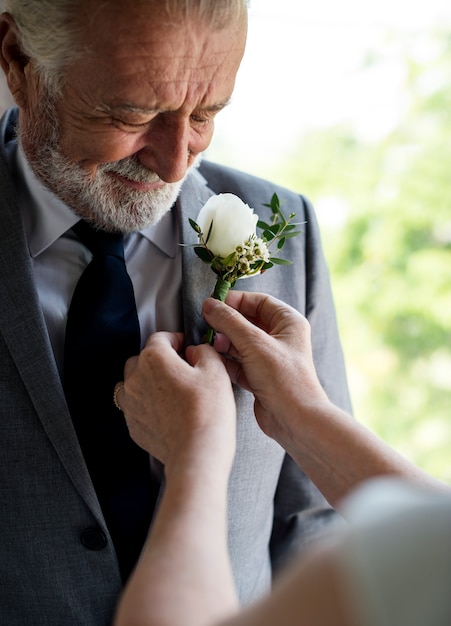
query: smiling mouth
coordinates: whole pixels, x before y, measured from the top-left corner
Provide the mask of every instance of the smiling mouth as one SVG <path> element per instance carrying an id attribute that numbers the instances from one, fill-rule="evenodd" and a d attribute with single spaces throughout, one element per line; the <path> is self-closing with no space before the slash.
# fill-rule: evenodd
<path id="1" fill-rule="evenodd" d="M 162 188 L 165 183 L 159 179 L 153 182 L 141 181 L 133 180 L 118 173 L 113 171 L 112 171 L 107 173 L 109 174 L 127 186 L 135 190 L 145 192 L 151 191 Z"/>

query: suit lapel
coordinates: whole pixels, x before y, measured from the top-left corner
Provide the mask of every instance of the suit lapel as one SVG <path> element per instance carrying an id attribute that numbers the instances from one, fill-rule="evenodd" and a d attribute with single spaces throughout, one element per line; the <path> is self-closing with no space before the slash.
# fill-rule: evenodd
<path id="1" fill-rule="evenodd" d="M 74 485 L 94 513 L 101 517 L 100 509 L 84 461 L 66 404 L 65 398 L 35 286 L 31 262 L 22 225 L 16 193 L 4 160 L 0 156 L 0 179 L 2 191 L 2 199 L 0 205 L 0 298 L 2 305 L 0 309 L 0 331 L 35 410 L 45 431 Z"/>
<path id="2" fill-rule="evenodd" d="M 185 340 L 187 344 L 200 344 L 206 331 L 206 326 L 202 318 L 201 309 L 203 301 L 210 295 L 214 287 L 215 277 L 209 266 L 198 259 L 192 248 L 192 244 L 197 243 L 197 237 L 189 222 L 189 218 L 196 220 L 198 213 L 209 197 L 216 193 L 209 189 L 205 180 L 197 169 L 186 180 L 177 204 L 183 246 L 182 251 L 182 293 Z"/>

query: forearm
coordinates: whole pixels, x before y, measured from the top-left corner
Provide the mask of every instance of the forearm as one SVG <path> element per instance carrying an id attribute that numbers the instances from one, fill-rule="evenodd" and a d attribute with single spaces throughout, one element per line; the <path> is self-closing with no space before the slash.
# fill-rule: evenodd
<path id="1" fill-rule="evenodd" d="M 289 439 L 281 443 L 334 507 L 358 485 L 367 479 L 384 475 L 396 475 L 438 487 L 440 483 L 424 472 L 395 451 L 367 428 L 328 401 L 309 407 L 292 405 L 287 421 L 291 426 Z"/>
<path id="2" fill-rule="evenodd" d="M 312 358 L 310 328 L 308 321 L 295 310 L 264 294 L 232 292 L 228 295 L 227 305 L 210 299 L 204 303 L 203 313 L 208 322 L 220 332 L 226 333 L 230 343 L 222 342 L 228 357 L 226 362 L 231 379 L 254 393 L 256 418 L 263 431 L 278 442 L 298 464 L 333 506 L 364 480 L 381 475 L 396 475 L 439 486 L 439 483 L 401 456 L 370 431 L 333 403 L 335 397 L 329 398 L 317 375 Z M 320 360 L 323 364 L 330 352 L 326 351 Z M 329 375 L 333 374 L 333 367 L 329 366 Z M 316 336 L 322 335 L 316 327 Z M 290 375 L 286 376 L 288 362 Z"/>
<path id="3" fill-rule="evenodd" d="M 227 483 L 228 471 L 212 462 L 209 467 L 205 465 L 196 467 L 195 463 L 188 467 L 179 466 L 169 470 L 164 496 L 142 556 L 119 605 L 115 626 L 191 626 L 200 626 L 214 623 L 234 613 L 238 606 L 227 549 Z"/>

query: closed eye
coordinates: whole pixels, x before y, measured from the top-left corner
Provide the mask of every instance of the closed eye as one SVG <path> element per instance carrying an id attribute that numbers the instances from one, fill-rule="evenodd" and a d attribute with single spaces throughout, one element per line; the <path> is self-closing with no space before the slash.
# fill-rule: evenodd
<path id="1" fill-rule="evenodd" d="M 151 120 L 141 123 L 135 123 L 127 122 L 121 119 L 116 118 L 112 118 L 112 124 L 118 128 L 126 131 L 137 132 L 141 130 L 146 129 L 150 123 Z"/>

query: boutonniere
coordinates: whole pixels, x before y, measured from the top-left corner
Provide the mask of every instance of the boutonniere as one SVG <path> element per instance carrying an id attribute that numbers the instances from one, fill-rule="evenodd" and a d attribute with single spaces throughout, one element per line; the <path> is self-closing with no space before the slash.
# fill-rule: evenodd
<path id="1" fill-rule="evenodd" d="M 292 262 L 276 256 L 285 244 L 287 238 L 291 238 L 301 233 L 295 228 L 300 225 L 292 222 L 295 214 L 291 212 L 287 218 L 283 213 L 277 193 L 272 195 L 271 203 L 262 205 L 271 208 L 272 218 L 268 223 L 259 219 L 258 215 L 236 195 L 229 193 L 223 193 L 211 197 L 201 209 L 196 221 L 189 219 L 190 224 L 198 236 L 198 243 L 193 246 L 195 253 L 201 260 L 209 265 L 217 277 L 212 296 L 224 302 L 228 292 L 235 284 L 237 280 L 263 273 L 275 265 L 288 265 Z M 212 344 L 214 340 L 214 329 L 208 328 L 206 342 Z M 256 234 L 258 228 L 261 234 Z"/>

